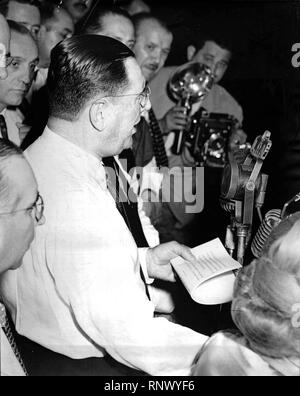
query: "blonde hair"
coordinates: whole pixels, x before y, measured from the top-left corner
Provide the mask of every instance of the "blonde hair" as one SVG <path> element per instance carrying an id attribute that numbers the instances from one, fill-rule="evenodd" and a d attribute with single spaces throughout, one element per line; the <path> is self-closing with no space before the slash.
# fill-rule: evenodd
<path id="1" fill-rule="evenodd" d="M 249 266 L 242 269 L 236 281 L 232 309 L 232 316 L 235 323 L 246 339 L 253 350 L 268 357 L 283 358 L 300 357 L 300 322 L 297 327 L 295 308 L 298 308 L 298 317 L 300 312 L 300 221 L 297 221 L 289 231 L 272 245 L 266 255 L 252 262 Z"/>

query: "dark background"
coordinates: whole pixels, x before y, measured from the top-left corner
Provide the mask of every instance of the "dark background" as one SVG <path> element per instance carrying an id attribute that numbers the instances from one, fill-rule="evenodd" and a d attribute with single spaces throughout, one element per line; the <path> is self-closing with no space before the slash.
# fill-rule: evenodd
<path id="1" fill-rule="evenodd" d="M 256 136 L 262 134 L 266 129 L 272 132 L 273 148 L 264 165 L 264 169 L 271 177 L 269 182 L 268 207 L 277 206 L 286 199 L 286 195 L 280 196 L 280 186 L 281 180 L 279 176 L 282 159 L 289 141 L 298 133 L 300 106 L 300 69 L 293 67 L 291 61 L 293 56 L 292 47 L 294 43 L 300 43 L 300 1 L 280 0 L 281 1 L 245 0 L 224 1 L 184 0 L 180 1 L 164 0 L 147 0 L 154 13 L 166 21 L 174 34 L 174 40 L 171 53 L 167 61 L 167 65 L 179 65 L 186 62 L 186 50 L 189 45 L 206 30 L 215 30 L 231 40 L 233 44 L 233 57 L 228 70 L 221 83 L 237 100 L 243 108 L 244 114 L 244 127 L 251 143 Z M 127 0 L 116 0 L 115 3 L 120 5 Z"/>
<path id="2" fill-rule="evenodd" d="M 186 62 L 186 48 L 195 38 L 200 37 L 202 32 L 212 28 L 231 40 L 233 44 L 233 57 L 229 68 L 221 83 L 237 100 L 243 108 L 244 114 L 244 127 L 251 143 L 256 136 L 262 134 L 266 129 L 272 132 L 273 148 L 264 165 L 264 170 L 270 174 L 269 191 L 267 198 L 267 207 L 279 206 L 286 199 L 286 195 L 281 193 L 280 189 L 281 181 L 280 172 L 288 143 L 294 138 L 298 131 L 300 103 L 300 69 L 294 68 L 291 62 L 293 56 L 292 49 L 293 44 L 300 43 L 300 0 L 296 1 L 283 0 L 279 1 L 248 1 L 244 0 L 224 1 L 184 0 L 180 1 L 162 0 L 147 0 L 154 13 L 167 22 L 174 34 L 174 40 L 171 53 L 166 65 L 179 65 Z M 114 3 L 122 4 L 125 0 L 118 0 Z"/>

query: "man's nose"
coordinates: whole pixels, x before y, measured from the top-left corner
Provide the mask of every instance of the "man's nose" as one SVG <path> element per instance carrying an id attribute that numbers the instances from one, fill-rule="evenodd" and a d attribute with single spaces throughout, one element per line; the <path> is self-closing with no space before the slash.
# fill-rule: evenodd
<path id="1" fill-rule="evenodd" d="M 32 73 L 28 70 L 27 70 L 23 72 L 20 77 L 20 80 L 26 85 L 30 84 L 32 79 Z"/>
<path id="2" fill-rule="evenodd" d="M 158 64 L 159 64 L 161 57 L 161 51 L 160 53 L 159 49 L 157 49 L 151 53 L 151 55 L 152 61 Z"/>
<path id="3" fill-rule="evenodd" d="M 219 76 L 222 71 L 221 69 L 222 69 L 219 63 L 217 62 L 213 64 L 211 68 L 213 73 L 216 77 L 220 77 Z"/>

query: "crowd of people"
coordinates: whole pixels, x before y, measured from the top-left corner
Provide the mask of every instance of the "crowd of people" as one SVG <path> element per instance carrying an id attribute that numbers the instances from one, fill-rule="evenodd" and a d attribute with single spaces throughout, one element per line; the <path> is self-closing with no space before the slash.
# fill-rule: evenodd
<path id="1" fill-rule="evenodd" d="M 174 290 L 177 280 L 170 261 L 179 256 L 188 262 L 197 260 L 192 254 L 189 228 L 193 223 L 206 224 L 208 216 L 214 230 L 204 226 L 200 240 L 210 240 L 218 230 L 221 215 L 218 202 L 222 168 L 205 168 L 205 195 L 211 205 L 200 214 L 188 213 L 185 205 L 197 199 L 194 189 L 196 160 L 187 145 L 176 155 L 172 149 L 176 134 L 190 125 L 191 117 L 201 110 L 196 102 L 188 115 L 185 107 L 171 100 L 168 94 L 168 82 L 178 67 L 165 67 L 174 38 L 171 27 L 151 12 L 151 7 L 142 0 L 122 1 L 119 7 L 92 0 L 0 0 L 0 165 L 0 277 L 1 375 L 157 375 L 161 376 L 218 375 L 300 375 L 300 326 L 295 309 L 300 305 L 300 262 L 298 258 L 300 226 L 298 219 L 269 245 L 262 256 L 241 270 L 237 276 L 232 305 L 232 318 L 236 326 L 235 332 L 220 332 L 210 337 L 176 321 Z M 248 139 L 243 127 L 243 111 L 240 105 L 220 83 L 230 63 L 232 52 L 231 44 L 211 30 L 187 47 L 187 62 L 204 64 L 214 74 L 213 85 L 201 105 L 207 112 L 231 115 L 236 121 L 226 147 L 230 159 Z M 178 187 L 183 174 L 189 189 L 184 197 Z"/>

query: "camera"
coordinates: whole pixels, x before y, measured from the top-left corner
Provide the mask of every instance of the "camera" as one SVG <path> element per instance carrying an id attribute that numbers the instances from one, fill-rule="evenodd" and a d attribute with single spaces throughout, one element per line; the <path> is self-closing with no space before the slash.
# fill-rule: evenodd
<path id="1" fill-rule="evenodd" d="M 219 113 L 209 113 L 204 109 L 200 109 L 191 119 L 190 125 L 186 134 L 185 142 L 195 160 L 199 166 L 205 166 L 223 168 L 228 161 L 228 144 L 230 135 L 238 126 L 238 121 L 231 115 Z"/>

